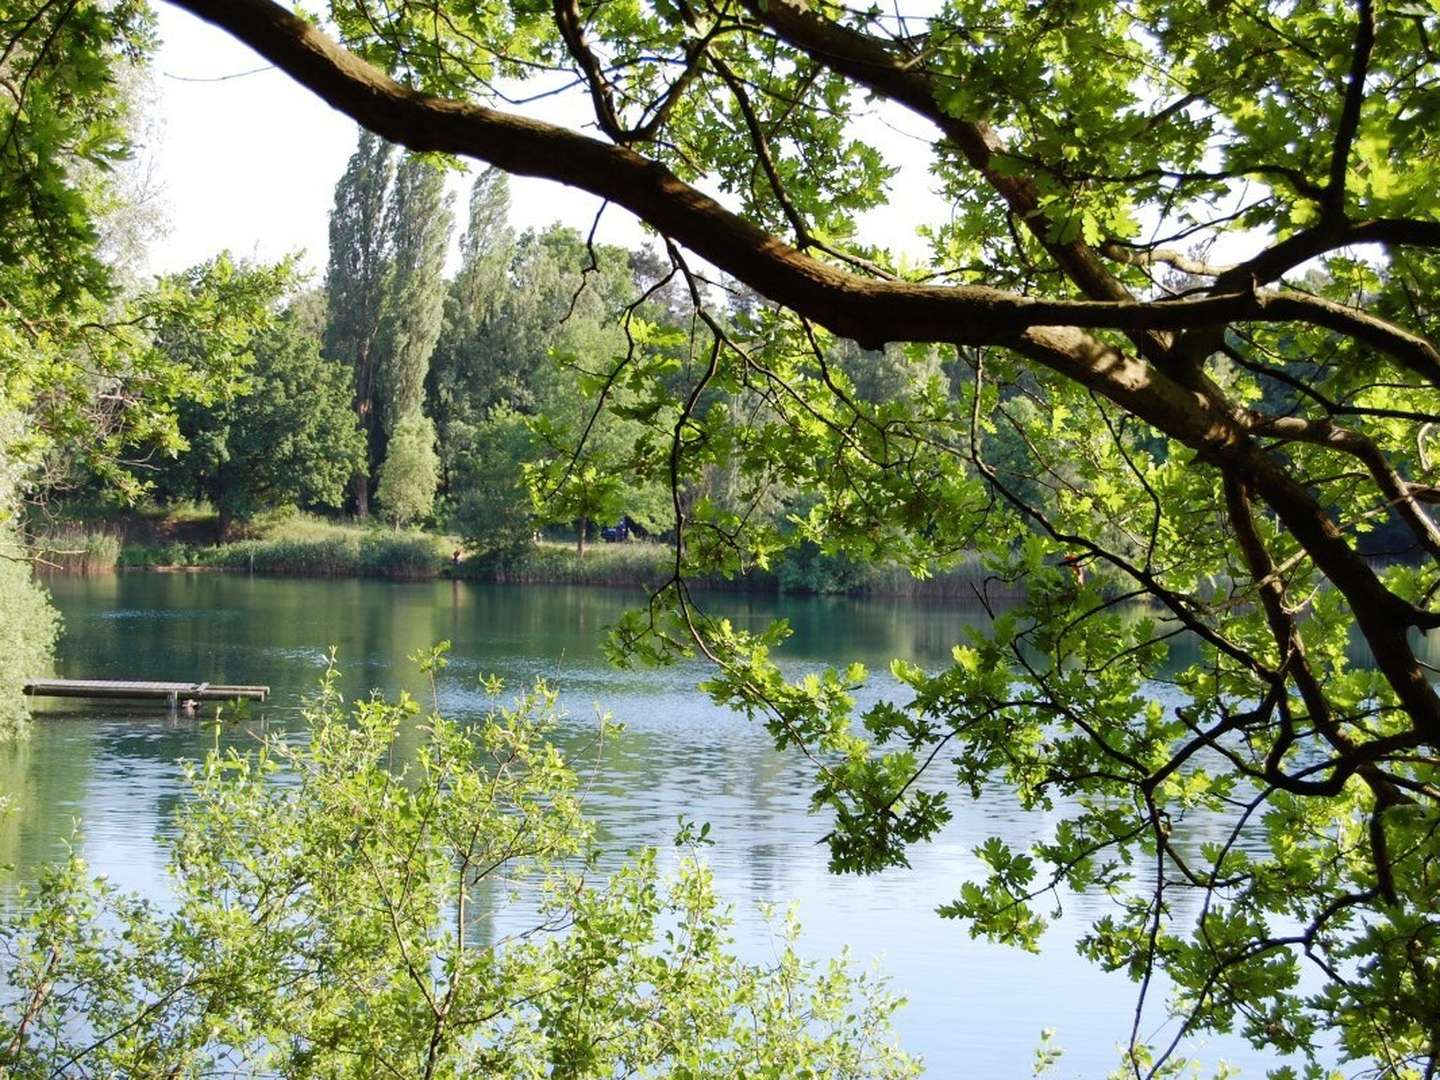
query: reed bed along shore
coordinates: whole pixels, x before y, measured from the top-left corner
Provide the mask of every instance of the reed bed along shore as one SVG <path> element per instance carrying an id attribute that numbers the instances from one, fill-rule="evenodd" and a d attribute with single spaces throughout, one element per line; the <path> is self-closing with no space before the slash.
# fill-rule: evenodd
<path id="1" fill-rule="evenodd" d="M 122 547 L 116 565 L 121 568 L 175 569 L 180 568 L 226 570 L 261 574 L 321 577 L 368 577 L 412 580 L 438 577 L 449 564 L 453 544 L 448 538 L 418 531 L 398 531 L 302 520 L 275 528 L 269 535 L 253 536 L 218 544 L 177 541 L 127 543 Z"/>
<path id="2" fill-rule="evenodd" d="M 109 531 L 88 529 L 77 526 L 63 526 L 58 528 L 47 530 L 31 538 L 30 547 L 34 563 L 41 572 L 66 573 L 98 573 L 113 570 L 119 561 L 122 545 L 121 537 Z"/>

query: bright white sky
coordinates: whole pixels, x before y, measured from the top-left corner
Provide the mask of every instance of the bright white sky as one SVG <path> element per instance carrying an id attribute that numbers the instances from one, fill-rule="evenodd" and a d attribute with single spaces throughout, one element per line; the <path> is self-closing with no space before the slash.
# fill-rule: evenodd
<path id="1" fill-rule="evenodd" d="M 163 3 L 157 6 L 163 44 L 154 65 L 159 121 L 145 152 L 158 186 L 165 231 L 150 247 L 149 268 L 156 273 L 183 269 L 224 250 L 268 260 L 299 250 L 318 281 L 326 260 L 327 230 L 334 186 L 357 142 L 355 125 L 275 69 L 254 71 L 264 64 L 251 50 L 186 12 Z M 891 205 L 864 220 L 864 239 L 918 255 L 922 249 L 914 230 L 921 221 L 937 221 L 944 211 L 927 174 L 926 124 L 902 113 L 866 122 L 862 130 L 908 166 L 894 184 Z M 512 177 L 512 223 L 519 229 L 560 221 L 587 232 L 600 203 L 588 194 L 548 182 Z M 604 241 L 634 246 L 642 240 L 642 230 L 627 211 L 608 209 L 599 234 Z M 546 119 L 582 124 L 584 102 L 548 106 Z M 465 178 L 456 176 L 457 210 L 463 216 Z"/>

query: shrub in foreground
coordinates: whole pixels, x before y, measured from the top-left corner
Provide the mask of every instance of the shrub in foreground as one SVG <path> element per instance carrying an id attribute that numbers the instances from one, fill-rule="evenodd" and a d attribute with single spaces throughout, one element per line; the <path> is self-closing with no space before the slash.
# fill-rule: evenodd
<path id="1" fill-rule="evenodd" d="M 52 650 L 59 633 L 60 621 L 45 589 L 36 579 L 22 545 L 9 528 L 0 524 L 0 635 L 0 743 L 24 731 L 29 712 L 27 700 L 21 692 L 27 679 L 48 675 L 53 662 Z M 4 811 L 4 793 L 0 791 L 0 812 Z"/>
<path id="2" fill-rule="evenodd" d="M 672 876 L 659 873 L 654 851 L 645 853 L 601 883 L 594 881 L 594 848 L 573 770 L 545 734 L 554 717 L 554 696 L 543 685 L 471 728 L 429 715 L 409 767 L 389 767 L 414 737 L 412 702 L 363 701 L 343 716 L 332 673 L 309 713 L 309 740 L 298 746 L 274 736 L 250 753 L 213 751 L 191 774 L 194 795 L 181 809 L 170 869 L 174 903 L 164 909 L 91 880 L 78 857 L 48 870 L 25 897 L 22 911 L 0 930 L 0 1074 L 198 1076 L 219 1071 L 287 1076 L 684 1077 L 902 1078 L 917 1075 L 917 1065 L 893 1046 L 887 1026 L 897 1001 L 838 961 L 820 968 L 798 958 L 790 926 L 771 961 L 757 966 L 735 956 L 708 870 L 687 855 Z"/>

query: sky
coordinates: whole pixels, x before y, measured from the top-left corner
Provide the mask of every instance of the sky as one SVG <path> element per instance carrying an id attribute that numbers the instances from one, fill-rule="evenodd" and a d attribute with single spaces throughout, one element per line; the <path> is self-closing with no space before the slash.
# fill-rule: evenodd
<path id="1" fill-rule="evenodd" d="M 269 260 L 302 251 L 302 264 L 318 277 L 323 273 L 333 188 L 356 144 L 357 126 L 223 32 L 171 5 L 159 4 L 161 46 L 154 64 L 155 117 L 143 154 L 154 188 L 162 230 L 148 251 L 148 269 L 158 274 L 183 269 L 228 248 L 233 254 Z M 870 115 L 857 130 L 863 139 L 880 140 L 905 167 L 892 186 L 891 204 L 862 221 L 861 238 L 917 255 L 924 249 L 914 233 L 921 220 L 936 220 L 945 210 L 928 175 L 927 124 L 906 114 Z M 544 226 L 557 220 L 588 233 L 601 202 L 595 196 L 550 182 L 512 177 L 512 223 L 519 229 Z M 642 228 L 627 211 L 610 207 L 597 234 L 602 241 L 635 247 L 645 238 Z M 574 97 L 546 104 L 543 118 L 578 126 L 584 123 L 585 101 Z M 462 216 L 468 179 L 457 174 L 451 181 Z"/>

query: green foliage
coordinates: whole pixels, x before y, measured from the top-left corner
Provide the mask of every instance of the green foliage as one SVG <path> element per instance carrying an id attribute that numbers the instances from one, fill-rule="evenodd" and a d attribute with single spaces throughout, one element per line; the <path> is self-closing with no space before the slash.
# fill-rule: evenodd
<path id="1" fill-rule="evenodd" d="M 315 340 L 304 333 L 293 315 L 275 319 L 264 306 L 244 346 L 252 359 L 244 386 L 221 401 L 192 404 L 181 411 L 181 431 L 189 445 L 160 475 L 160 492 L 173 498 L 196 497 L 212 500 L 219 512 L 221 536 L 227 535 L 231 521 L 247 521 L 260 512 L 290 505 L 337 506 L 342 501 L 347 481 L 363 461 L 363 445 L 351 406 L 347 369 L 320 356 Z M 272 306 L 287 281 L 270 268 L 242 268 L 237 274 L 257 280 L 252 289 Z M 199 333 L 187 323 L 184 334 Z M 207 335 L 205 347 L 214 347 Z"/>
<path id="2" fill-rule="evenodd" d="M 445 291 L 442 274 L 453 221 L 449 197 L 444 191 L 445 171 L 440 164 L 414 155 L 405 155 L 397 170 L 387 209 L 387 228 L 390 244 L 390 266 L 384 303 L 377 339 L 376 405 L 384 433 L 393 438 L 405 418 L 420 412 L 431 356 L 441 329 Z"/>
<path id="3" fill-rule="evenodd" d="M 387 458 L 389 440 L 408 416 L 421 410 L 431 357 L 441 326 L 445 291 L 441 278 L 453 220 L 444 186 L 444 167 L 437 161 L 407 153 L 397 167 L 392 160 L 393 145 L 362 130 L 358 147 L 336 188 L 330 223 L 330 257 L 326 280 L 327 312 L 324 355 L 352 368 L 354 405 L 365 435 L 366 453 L 363 468 L 357 472 L 354 490 L 358 515 L 366 517 L 381 463 Z"/>
<path id="4" fill-rule="evenodd" d="M 27 472 L 25 463 L 7 455 L 0 448 L 0 597 L 5 598 L 0 605 L 0 743 L 23 734 L 30 710 L 22 692 L 25 681 L 50 674 L 53 663 L 53 647 L 60 631 L 60 619 L 43 587 L 35 579 L 32 564 L 21 538 L 15 516 Z M 25 417 L 0 405 L 0 446 L 24 426 Z M 0 816 L 7 811 L 8 794 L 0 790 Z"/>
<path id="5" fill-rule="evenodd" d="M 143 543 L 126 543 L 122 545 L 117 557 L 116 566 L 120 568 L 173 568 L 199 565 L 204 551 L 184 542 L 173 541 L 159 544 Z"/>
<path id="6" fill-rule="evenodd" d="M 332 535 L 244 540 L 217 547 L 158 552 L 158 558 L 181 558 L 184 564 L 264 574 L 328 577 L 369 577 L 415 579 L 435 577 L 446 563 L 442 542 L 426 534 L 391 533 L 365 530 L 343 530 Z"/>
<path id="7" fill-rule="evenodd" d="M 331 359 L 353 365 L 358 374 L 372 369 L 374 344 L 387 281 L 387 257 L 385 241 L 386 196 L 394 173 L 393 145 L 363 130 L 356 151 L 337 185 L 329 229 L 329 261 L 325 286 L 327 305 L 324 352 Z"/>
<path id="8" fill-rule="evenodd" d="M 827 838 L 836 872 L 874 873 L 906 864 L 913 846 L 933 838 L 965 801 L 1007 792 L 1045 824 L 1031 844 L 980 844 L 976 872 L 939 911 L 984 939 L 1035 951 L 1059 901 L 1072 892 L 1114 896 L 1117 909 L 1095 921 L 1080 946 L 1085 958 L 1135 979 L 1141 1012 L 1169 1011 L 1178 1042 L 1147 1047 L 1142 1027 L 1126 1048 L 1126 1071 L 1180 1068 L 1182 1037 L 1228 1031 L 1320 1071 L 1324 1031 L 1337 1032 L 1347 1059 L 1397 1061 L 1396 1075 L 1423 1075 L 1433 1051 L 1436 858 L 1434 757 L 1384 750 L 1423 741 L 1382 674 L 1356 660 L 1350 640 L 1356 616 L 1288 532 L 1257 511 L 1255 528 L 1283 577 L 1307 660 L 1324 681 L 1319 698 L 1304 677 L 1278 691 L 1277 619 L 1246 573 L 1242 540 L 1224 531 L 1236 498 L 1187 451 L 1073 383 L 989 351 L 962 355 L 970 373 L 873 404 L 832 363 L 827 339 L 761 313 L 746 355 L 737 350 L 706 387 L 735 397 L 692 407 L 678 461 L 679 491 L 696 491 L 716 474 L 734 478 L 724 496 L 690 502 L 683 537 L 686 581 L 763 564 L 803 585 L 835 588 L 837 571 L 886 559 L 922 574 L 949 571 L 963 547 L 979 549 L 983 571 L 970 562 L 977 595 L 993 602 L 1023 586 L 1023 599 L 956 647 L 953 665 L 935 672 L 894 664 L 901 691 L 862 711 L 854 703 L 867 674 L 857 666 L 787 680 L 773 657 L 785 628 L 753 635 L 704 617 L 703 603 L 671 590 L 615 633 L 619 658 L 669 660 L 701 643 L 719 663 L 711 695 L 766 724 L 778 743 L 817 762 L 812 798 L 833 822 Z M 1371 513 L 1373 489 L 1331 486 L 1329 510 L 1352 521 Z M 1435 584 L 1430 563 L 1394 565 L 1385 580 L 1410 598 Z M 1302 443 L 1287 447 L 1289 468 L 1320 477 L 1332 452 Z M 1364 775 L 1349 739 L 1368 741 L 1394 784 Z M 779 486 L 789 527 L 743 509 Z M 1168 642 L 1188 631 L 1199 657 L 1178 667 L 1167 661 Z M 745 380 L 772 387 L 764 408 L 735 408 Z M 1245 371 L 1220 372 L 1234 393 L 1254 394 Z M 675 407 L 678 394 L 654 377 L 653 399 Z"/>
<path id="9" fill-rule="evenodd" d="M 629 394 L 606 376 L 624 368 L 644 329 L 619 313 L 637 298 L 626 253 L 614 248 L 587 245 L 574 230 L 558 226 L 515 238 L 508 226 L 508 189 L 494 172 L 480 175 L 472 191 L 469 226 L 462 246 L 464 260 L 446 300 L 446 327 L 435 355 L 427 397 L 441 433 L 443 469 L 459 527 L 477 550 L 503 558 L 523 546 L 526 520 L 611 524 L 626 516 L 648 528 L 661 522 L 670 502 L 662 486 L 635 484 L 632 457 L 653 449 L 654 432 L 634 418 L 600 409 L 605 393 L 621 404 Z M 521 466 L 528 466 L 536 505 L 526 511 L 498 486 L 512 483 Z M 529 436 L 521 434 L 519 417 L 528 418 Z"/>
<path id="10" fill-rule="evenodd" d="M 0 524 L 0 595 L 5 599 L 0 611 L 0 743 L 23 732 L 29 709 L 21 690 L 27 680 L 48 675 L 53 665 L 52 651 L 60 629 L 60 619 L 45 590 L 35 578 L 26 552 L 15 536 L 12 526 Z M 0 791 L 0 809 L 5 794 Z"/>
<path id="11" fill-rule="evenodd" d="M 25 423 L 5 433 L 0 455 L 45 476 L 36 496 L 95 477 L 133 499 L 145 486 L 121 464 L 127 449 L 140 446 L 166 451 L 183 445 L 174 417 L 178 402 L 212 399 L 237 385 L 245 357 L 233 346 L 253 314 L 247 297 L 236 291 L 232 266 L 220 259 L 189 274 L 144 285 L 124 279 L 123 263 L 134 240 L 122 173 L 129 158 L 152 38 L 152 13 L 144 3 L 56 4 L 22 1 L 0 13 L 6 44 L 0 66 L 7 90 L 0 98 L 0 211 L 7 225 L 0 246 L 0 409 L 19 412 Z M 172 349 L 167 338 L 182 321 L 207 343 L 204 348 Z"/>
<path id="12" fill-rule="evenodd" d="M 214 751 L 189 771 L 194 794 L 180 806 L 170 869 L 174 903 L 162 908 L 90 879 L 78 855 L 44 873 L 0 931 L 5 986 L 0 1065 L 23 1076 L 75 1069 L 101 1074 L 203 1076 L 220 1067 L 283 1076 L 371 1076 L 377 1066 L 403 1076 L 728 1078 L 736 1075 L 878 1080 L 918 1075 L 917 1065 L 893 1046 L 887 1023 L 898 1002 L 876 980 L 854 974 L 842 960 L 823 965 L 800 959 L 793 921 L 777 937 L 773 960 L 749 964 L 730 951 L 728 913 L 716 898 L 709 872 L 690 855 L 663 875 L 651 850 L 598 883 L 577 774 L 545 736 L 555 719 L 555 695 L 542 684 L 468 728 L 431 713 L 419 723 L 420 745 L 409 765 L 390 767 L 415 721 L 415 702 L 360 701 L 344 716 L 332 673 L 308 711 L 309 739 L 267 738 L 254 752 Z M 516 922 L 503 930 L 491 920 L 502 905 Z M 431 672 L 443 663 L 443 646 L 420 661 Z"/>
<path id="13" fill-rule="evenodd" d="M 446 563 L 445 553 L 435 537 L 424 534 L 405 535 L 375 533 L 364 537 L 359 546 L 359 576 L 405 579 L 416 579 L 436 576 Z"/>
<path id="14" fill-rule="evenodd" d="M 322 353 L 329 359 L 349 366 L 353 373 L 354 403 L 366 442 L 365 466 L 354 478 L 355 509 L 363 516 L 368 514 L 371 474 L 382 459 L 376 397 L 379 353 L 377 342 L 390 272 L 386 224 L 387 196 L 394 173 L 391 143 L 362 130 L 357 148 L 337 185 L 329 226 L 329 257 L 325 285 L 327 311 Z"/>
<path id="15" fill-rule="evenodd" d="M 439 459 L 435 452 L 435 428 L 429 418 L 415 413 L 399 422 L 389 442 L 387 455 L 378 475 L 377 498 L 384 516 L 398 527 L 427 517 L 432 511 L 439 480 Z"/>
<path id="16" fill-rule="evenodd" d="M 8 438 L 2 452 L 35 468 L 43 463 L 46 485 L 59 488 L 89 479 L 132 501 L 146 490 L 148 471 L 125 468 L 135 454 L 175 454 L 186 446 L 177 415 L 185 407 L 209 407 L 243 390 L 253 334 L 273 318 L 272 305 L 293 274 L 289 261 L 269 267 L 243 267 L 223 254 L 210 261 L 104 304 L 98 298 L 83 312 L 42 324 L 33 323 L 11 340 L 0 393 L 27 421 L 20 431 Z"/>
<path id="17" fill-rule="evenodd" d="M 440 435 L 447 475 L 456 467 L 454 461 L 469 451 L 469 432 L 479 426 L 497 404 L 523 409 L 534 406 L 528 382 L 537 376 L 531 356 L 520 353 L 514 340 L 523 324 L 517 319 L 519 303 L 534 296 L 524 281 L 514 288 L 509 274 L 515 257 L 515 238 L 508 224 L 509 204 L 508 182 L 502 172 L 487 168 L 472 185 L 467 226 L 461 238 L 461 267 L 446 291 L 443 329 L 433 355 L 426 388 L 427 412 L 435 418 Z"/>
<path id="18" fill-rule="evenodd" d="M 464 453 L 454 462 L 451 475 L 452 505 L 449 517 L 451 527 L 460 534 L 467 549 L 490 563 L 508 564 L 516 561 L 533 545 L 535 518 L 528 492 L 523 464 L 536 456 L 536 442 L 523 417 L 505 405 L 497 405 L 466 440 Z"/>
<path id="19" fill-rule="evenodd" d="M 862 591 L 868 568 L 844 555 L 828 555 L 815 543 L 807 543 L 786 550 L 774 563 L 774 573 L 782 592 L 808 594 L 844 594 Z"/>
<path id="20" fill-rule="evenodd" d="M 572 544 L 543 541 L 528 548 L 522 556 L 494 564 L 470 561 L 461 565 L 470 573 L 477 573 L 484 578 L 507 582 L 601 585 L 648 589 L 658 586 L 673 568 L 673 551 L 663 545 L 644 543 L 598 545 L 581 558 Z"/>
<path id="21" fill-rule="evenodd" d="M 132 100 L 116 90 L 125 69 L 140 65 L 151 46 L 153 13 L 140 2 L 79 6 L 17 0 L 0 13 L 0 32 L 7 43 L 3 62 L 8 90 L 0 99 L 0 218 L 7 222 L 0 244 L 0 333 L 6 334 L 0 354 L 11 353 L 8 336 L 29 326 L 37 340 L 49 330 L 28 321 L 88 309 L 110 297 L 113 286 L 110 268 L 103 259 L 97 220 L 111 195 L 105 174 L 128 157 Z"/>
<path id="22" fill-rule="evenodd" d="M 360 563 L 360 541 L 358 537 L 341 535 L 327 538 L 302 539 L 245 540 L 223 545 L 211 551 L 198 549 L 191 552 L 199 565 L 212 565 L 220 568 L 268 574 L 293 574 L 305 576 L 357 576 Z"/>
<path id="23" fill-rule="evenodd" d="M 1138 986 L 1124 1068 L 1133 1076 L 1174 1074 L 1184 1036 L 1233 1031 L 1318 1075 L 1327 1031 L 1358 1066 L 1398 1076 L 1434 1074 L 1439 1053 L 1440 702 L 1413 639 L 1440 626 L 1440 535 L 1430 509 L 1440 490 L 1437 183 L 1437 9 L 1414 3 L 954 0 L 917 9 L 791 2 L 496 5 L 335 0 L 325 13 L 346 43 L 417 91 L 494 104 L 513 82 L 561 68 L 589 89 L 599 133 L 624 151 L 591 147 L 594 175 L 555 174 L 621 201 L 744 282 L 706 281 L 677 246 L 631 260 L 558 228 L 511 240 L 494 176 L 477 189 L 466 266 L 446 308 L 455 337 L 428 385 L 445 436 L 447 481 L 497 403 L 524 414 L 540 446 L 529 471 L 541 514 L 573 522 L 623 513 L 673 534 L 680 564 L 650 610 L 619 627 L 618 654 L 663 661 L 701 649 L 719 663 L 711 693 L 767 722 L 777 742 L 820 762 L 814 786 L 839 871 L 880 872 L 937 832 L 957 801 L 1003 787 L 1042 825 L 1032 844 L 981 844 L 976 873 L 942 910 L 982 937 L 1034 949 L 1058 895 L 1088 891 L 1117 901 L 1090 929 L 1082 953 Z M 776 571 L 790 551 L 945 574 L 978 552 L 987 579 L 1026 596 L 933 673 L 895 665 L 903 693 L 856 714 L 857 667 L 787 681 L 771 656 L 784 628 L 749 636 L 694 609 L 688 580 Z M 947 210 L 925 230 L 929 260 L 857 243 L 860 213 L 883 204 L 899 157 L 854 124 L 876 99 L 920 113 L 933 126 L 929 175 Z M 0 356 L 26 356 L 5 388 L 54 447 L 95 419 L 50 404 L 95 394 L 44 325 L 7 316 Z M 130 8 L 83 9 L 97 35 L 73 36 L 47 4 L 20 40 L 58 101 L 72 77 L 114 112 L 102 75 L 127 40 Z M 397 96 L 376 105 L 375 84 L 337 66 L 331 96 L 361 114 L 474 124 L 473 151 L 544 173 L 544 128 Z M 382 278 L 388 151 L 369 141 L 351 166 L 333 267 L 369 288 Z M 105 375 L 157 372 L 162 387 L 188 386 L 198 373 L 111 351 L 96 361 Z M 282 67 L 295 67 L 296 45 L 280 23 L 248 26 Z M 1158 985 L 1167 986 L 1175 1042 L 1148 1047 Z M 31 267 L 23 303 L 64 288 Z M 1198 658 L 1168 669 L 1167 644 L 1187 634 Z M 346 358 L 374 376 L 367 329 Z M 357 384 L 362 417 L 376 425 L 373 387 Z M 1211 251 L 1259 252 L 1230 268 Z M 866 350 L 828 335 L 825 326 L 862 336 Z M 357 320 L 383 309 L 344 301 Z"/>

